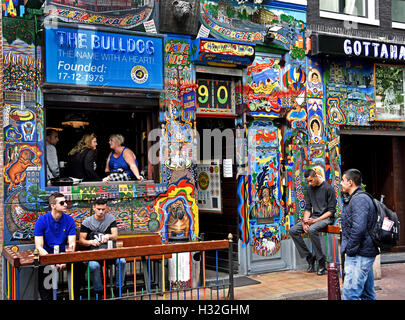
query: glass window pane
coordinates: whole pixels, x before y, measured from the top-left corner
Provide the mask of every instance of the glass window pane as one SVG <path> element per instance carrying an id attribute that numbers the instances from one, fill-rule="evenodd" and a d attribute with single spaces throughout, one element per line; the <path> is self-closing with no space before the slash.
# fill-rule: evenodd
<path id="1" fill-rule="evenodd" d="M 359 16 L 366 16 L 366 0 L 346 0 L 345 3 L 344 11 L 343 12 L 350 15 Z"/>
<path id="2" fill-rule="evenodd" d="M 351 15 L 365 17 L 367 16 L 367 0 L 325 0 L 320 0 L 320 10 L 330 11 L 333 12 Z M 369 1 L 376 1 L 374 0 L 368 0 Z"/>
<path id="3" fill-rule="evenodd" d="M 405 1 L 401 0 L 393 0 L 392 3 L 392 20 L 396 22 L 405 22 Z"/>
<path id="4" fill-rule="evenodd" d="M 339 10 L 339 0 L 320 0 L 320 9 L 323 10 L 327 11 L 338 12 Z"/>

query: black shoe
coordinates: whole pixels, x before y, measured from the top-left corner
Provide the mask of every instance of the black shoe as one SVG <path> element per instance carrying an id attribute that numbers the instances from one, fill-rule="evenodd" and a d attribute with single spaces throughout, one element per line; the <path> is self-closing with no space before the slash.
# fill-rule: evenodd
<path id="1" fill-rule="evenodd" d="M 315 256 L 311 255 L 312 256 L 308 256 L 306 259 L 308 263 L 308 265 L 307 272 L 310 273 L 317 271 L 315 269 L 315 263 L 316 259 Z"/>
<path id="2" fill-rule="evenodd" d="M 325 275 L 327 272 L 326 263 L 325 259 L 320 259 L 322 260 L 319 260 L 318 264 L 318 268 L 317 275 Z"/>

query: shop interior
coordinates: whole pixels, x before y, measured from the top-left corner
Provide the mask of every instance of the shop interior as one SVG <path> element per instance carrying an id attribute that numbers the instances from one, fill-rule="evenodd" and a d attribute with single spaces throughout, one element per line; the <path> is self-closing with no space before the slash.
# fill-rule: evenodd
<path id="1" fill-rule="evenodd" d="M 392 184 L 393 157 L 392 148 L 392 137 L 387 136 L 367 135 L 342 135 L 341 136 L 341 148 L 342 160 L 341 165 L 342 175 L 346 169 L 355 168 L 361 171 L 366 191 L 379 200 L 382 194 L 385 196 L 384 201 L 388 204 L 393 204 L 393 197 L 392 192 L 389 192 L 389 184 Z"/>
<path id="2" fill-rule="evenodd" d="M 405 190 L 405 171 L 403 167 L 403 160 L 405 157 L 405 136 L 401 136 L 396 132 L 391 135 L 385 135 L 377 131 L 379 135 L 361 134 L 340 134 L 342 160 L 341 167 L 342 175 L 346 169 L 357 168 L 362 172 L 363 182 L 366 190 L 375 198 L 382 201 L 386 206 L 397 213 L 399 220 L 402 221 L 405 214 L 405 207 L 403 199 L 403 190 Z M 401 238 L 398 247 L 394 250 L 405 251 L 405 239 Z M 404 224 L 401 222 L 401 233 L 405 231 Z"/>
<path id="3" fill-rule="evenodd" d="M 107 158 L 111 150 L 108 143 L 110 135 L 116 133 L 123 135 L 125 139 L 124 145 L 135 153 L 139 166 L 139 170 L 147 180 L 157 178 L 157 169 L 148 164 L 148 132 L 157 126 L 157 117 L 158 99 L 135 99 L 103 97 L 99 98 L 91 97 L 76 99 L 81 101 L 71 101 L 75 98 L 50 96 L 45 98 L 45 106 L 46 128 L 56 128 L 59 133 L 59 141 L 56 146 L 59 162 L 67 162 L 68 153 L 86 133 L 93 133 L 97 136 L 96 171 L 101 178 L 105 176 L 104 172 Z M 63 177 L 63 168 L 60 175 Z"/>
<path id="4" fill-rule="evenodd" d="M 227 152 L 227 148 L 235 147 L 228 144 L 225 137 L 223 137 L 221 155 L 215 155 L 215 150 L 214 139 L 212 139 L 211 148 L 212 161 L 215 158 L 223 159 L 220 161 L 220 206 L 220 211 L 205 210 L 200 208 L 199 213 L 200 234 L 204 234 L 204 240 L 216 240 L 227 239 L 229 233 L 232 233 L 234 239 L 238 239 L 238 229 L 239 217 L 237 209 L 237 180 L 235 176 L 236 172 L 236 167 L 233 163 L 233 172 L 231 178 L 224 177 L 222 160 L 226 159 Z M 197 129 L 201 139 L 204 139 L 203 133 L 203 129 L 209 129 L 213 130 L 217 128 L 222 131 L 226 129 L 235 129 L 235 120 L 227 118 L 209 118 L 197 117 Z M 225 272 L 228 265 L 228 252 L 219 251 L 220 269 L 225 268 Z M 234 241 L 233 255 L 234 265 L 234 272 L 237 273 L 238 257 L 237 241 Z M 207 268 L 215 268 L 215 257 L 212 252 L 207 252 Z M 200 159 L 204 160 L 208 160 L 204 154 L 202 148 L 200 148 Z M 210 181 L 210 185 L 218 182 Z"/>

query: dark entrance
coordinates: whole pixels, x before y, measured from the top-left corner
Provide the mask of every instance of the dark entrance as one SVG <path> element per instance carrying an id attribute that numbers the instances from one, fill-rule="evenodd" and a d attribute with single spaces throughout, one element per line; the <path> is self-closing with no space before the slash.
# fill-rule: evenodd
<path id="1" fill-rule="evenodd" d="M 405 251 L 405 199 L 404 195 L 405 189 L 405 170 L 404 166 L 405 152 L 405 137 L 401 136 L 375 135 L 343 134 L 340 136 L 341 141 L 341 150 L 342 160 L 341 165 L 342 175 L 345 170 L 355 168 L 361 171 L 363 176 L 363 182 L 367 191 L 377 199 L 383 198 L 383 202 L 390 208 L 396 212 L 401 223 L 401 236 L 399 246 L 393 250 Z"/>
<path id="2" fill-rule="evenodd" d="M 236 171 L 233 158 L 233 171 L 232 178 L 224 178 L 223 171 L 222 160 L 227 157 L 227 148 L 234 148 L 234 140 L 231 146 L 224 136 L 222 139 L 222 147 L 219 154 L 215 154 L 215 144 L 220 142 L 212 139 L 211 148 L 211 159 L 220 159 L 220 171 L 221 199 L 222 209 L 219 213 L 208 210 L 203 210 L 199 209 L 199 219 L 200 233 L 204 235 L 204 240 L 220 240 L 227 239 L 230 232 L 233 236 L 233 259 L 234 273 L 238 272 L 238 232 L 239 217 L 237 209 L 238 201 L 236 190 L 237 190 L 237 180 L 235 177 Z M 204 135 L 204 129 L 213 130 L 218 129 L 222 132 L 227 129 L 235 130 L 235 119 L 217 118 L 197 118 L 197 130 L 199 134 L 201 143 L 200 156 L 200 160 L 208 160 L 204 154 L 202 146 L 204 139 L 210 139 L 211 137 Z M 218 266 L 221 271 L 227 272 L 229 264 L 228 250 L 220 250 L 218 253 Z M 207 268 L 216 269 L 216 259 L 215 252 L 207 252 Z"/>

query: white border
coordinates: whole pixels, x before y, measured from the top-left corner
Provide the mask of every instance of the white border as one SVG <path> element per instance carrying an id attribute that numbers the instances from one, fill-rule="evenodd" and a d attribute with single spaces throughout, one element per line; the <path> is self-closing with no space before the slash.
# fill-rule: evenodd
<path id="1" fill-rule="evenodd" d="M 364 0 L 367 1 L 367 17 L 361 17 L 352 15 L 333 12 L 321 10 L 320 8 L 319 13 L 320 11 L 320 17 L 325 18 L 340 20 L 348 21 L 358 23 L 372 25 L 376 26 L 380 26 L 380 22 L 379 19 L 376 19 L 376 7 L 375 2 L 378 0 Z"/>
<path id="2" fill-rule="evenodd" d="M 392 22 L 392 28 L 401 29 L 405 29 L 405 23 L 396 22 Z"/>
<path id="3" fill-rule="evenodd" d="M 275 0 L 279 2 L 290 3 L 300 5 L 307 6 L 307 0 Z"/>
<path id="4" fill-rule="evenodd" d="M 380 22 L 378 19 L 372 18 L 367 18 L 355 16 L 350 16 L 352 15 L 333 13 L 335 12 L 321 11 L 320 9 L 320 17 L 322 18 L 326 18 L 340 20 L 349 21 L 364 24 L 372 25 L 376 26 L 380 26 Z"/>

